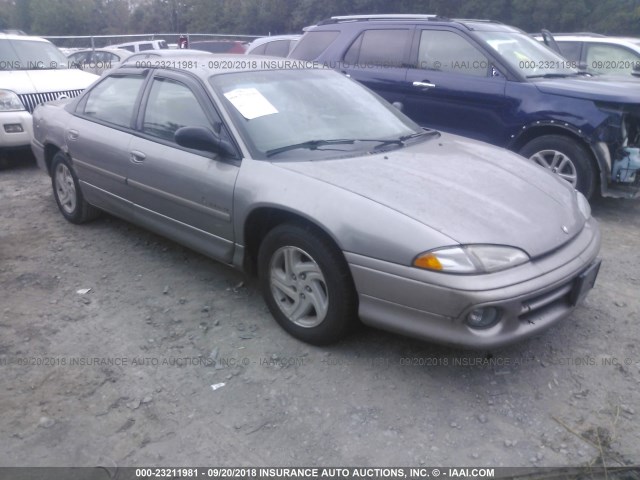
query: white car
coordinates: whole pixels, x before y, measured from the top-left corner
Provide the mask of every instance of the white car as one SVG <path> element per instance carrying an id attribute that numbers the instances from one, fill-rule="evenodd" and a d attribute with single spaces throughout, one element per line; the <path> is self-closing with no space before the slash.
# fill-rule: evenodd
<path id="1" fill-rule="evenodd" d="M 293 34 L 291 35 L 282 35 L 263 37 L 254 40 L 249 46 L 245 54 L 274 56 L 279 57 L 286 57 L 291 51 L 302 35 Z"/>
<path id="2" fill-rule="evenodd" d="M 125 49 L 111 48 L 98 48 L 96 49 L 85 49 L 67 54 L 71 66 L 79 68 L 84 71 L 100 75 L 106 70 L 117 67 L 133 53 Z"/>
<path id="3" fill-rule="evenodd" d="M 607 36 L 588 33 L 575 33 L 573 34 L 553 34 L 553 38 L 560 53 L 577 68 L 592 74 L 627 75 L 640 69 L 640 38 Z M 553 43 L 549 44 L 541 34 L 534 37 L 555 49 Z"/>
<path id="4" fill-rule="evenodd" d="M 117 48 L 127 50 L 136 53 L 149 50 L 159 50 L 168 49 L 169 47 L 165 40 L 147 40 L 143 41 L 137 41 L 111 45 L 110 48 Z"/>
<path id="5" fill-rule="evenodd" d="M 0 34 L 0 150 L 29 147 L 32 128 L 32 112 L 38 104 L 55 99 L 75 97 L 98 78 L 97 76 L 77 69 L 69 68 L 67 59 L 58 48 L 43 38 L 22 35 Z"/>

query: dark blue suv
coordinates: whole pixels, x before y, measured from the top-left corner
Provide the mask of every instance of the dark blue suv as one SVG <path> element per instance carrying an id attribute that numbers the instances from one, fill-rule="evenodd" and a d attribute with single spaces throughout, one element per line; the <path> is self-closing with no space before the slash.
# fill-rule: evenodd
<path id="1" fill-rule="evenodd" d="M 356 79 L 399 107 L 410 117 L 423 126 L 447 131 L 488 142 L 515 151 L 560 175 L 588 197 L 599 190 L 604 196 L 637 197 L 640 191 L 640 86 L 636 80 L 603 81 L 577 70 L 577 65 L 561 57 L 519 29 L 491 21 L 448 19 L 433 15 L 371 15 L 363 16 L 334 17 L 309 28 L 289 57 L 324 64 Z"/>

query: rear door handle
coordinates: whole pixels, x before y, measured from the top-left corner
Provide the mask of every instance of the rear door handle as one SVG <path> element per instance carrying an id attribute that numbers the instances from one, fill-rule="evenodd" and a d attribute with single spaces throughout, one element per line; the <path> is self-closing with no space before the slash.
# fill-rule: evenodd
<path id="1" fill-rule="evenodd" d="M 130 152 L 130 160 L 135 163 L 141 163 L 146 159 L 146 155 L 139 151 L 135 151 L 135 150 Z"/>
<path id="2" fill-rule="evenodd" d="M 78 139 L 79 137 L 79 132 L 76 130 L 68 130 L 67 134 L 68 140 L 74 141 Z"/>
<path id="3" fill-rule="evenodd" d="M 435 84 L 427 82 L 414 81 L 412 84 L 414 87 L 425 88 L 435 88 L 436 86 Z"/>

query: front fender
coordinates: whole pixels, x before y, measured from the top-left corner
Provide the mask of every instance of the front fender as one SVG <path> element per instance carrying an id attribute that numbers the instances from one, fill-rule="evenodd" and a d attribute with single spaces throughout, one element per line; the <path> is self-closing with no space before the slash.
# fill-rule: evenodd
<path id="1" fill-rule="evenodd" d="M 247 242 L 245 235 L 245 224 L 253 211 L 259 208 L 269 208 L 281 210 L 305 219 L 325 231 L 341 250 L 402 265 L 410 265 L 416 255 L 430 249 L 446 245 L 457 244 L 455 240 L 401 213 L 362 196 L 316 179 L 282 168 L 269 162 L 244 159 L 239 173 L 234 194 L 234 232 L 237 244 L 241 249 Z"/>

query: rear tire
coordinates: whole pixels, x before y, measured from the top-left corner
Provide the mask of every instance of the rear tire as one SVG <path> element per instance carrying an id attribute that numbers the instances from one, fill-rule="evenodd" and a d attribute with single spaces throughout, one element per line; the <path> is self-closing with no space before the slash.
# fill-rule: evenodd
<path id="1" fill-rule="evenodd" d="M 267 234 L 260 246 L 258 257 L 258 273 L 261 290 L 270 311 L 280 326 L 295 338 L 314 345 L 324 345 L 336 342 L 347 334 L 354 325 L 357 314 L 357 296 L 347 264 L 341 252 L 322 232 L 310 226 L 303 226 L 292 224 L 284 224 L 276 227 Z"/>
<path id="2" fill-rule="evenodd" d="M 546 135 L 534 139 L 527 143 L 519 152 L 523 156 L 548 169 L 570 183 L 576 189 L 589 198 L 595 193 L 597 184 L 598 172 L 590 153 L 583 145 L 568 137 L 559 135 Z"/>
<path id="3" fill-rule="evenodd" d="M 60 211 L 66 220 L 75 224 L 79 224 L 87 222 L 96 218 L 101 214 L 100 210 L 94 207 L 84 200 L 82 192 L 80 188 L 78 179 L 68 159 L 62 152 L 57 152 L 53 158 L 51 170 L 53 193 Z"/>

